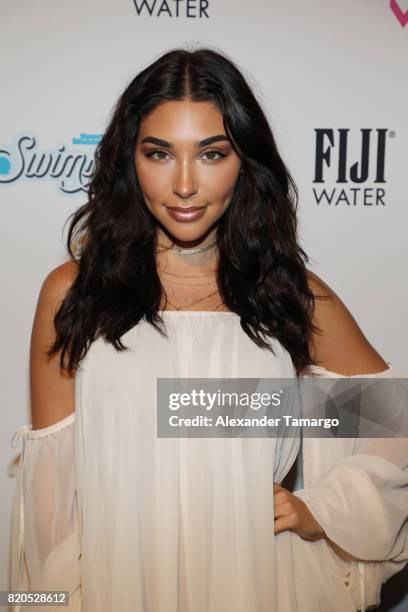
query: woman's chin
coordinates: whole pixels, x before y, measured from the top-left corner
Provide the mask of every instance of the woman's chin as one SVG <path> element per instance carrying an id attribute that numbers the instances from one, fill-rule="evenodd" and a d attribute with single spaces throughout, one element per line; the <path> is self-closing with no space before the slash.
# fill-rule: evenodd
<path id="1" fill-rule="evenodd" d="M 193 222 L 188 224 L 190 227 L 179 227 L 182 223 L 174 225 L 168 225 L 165 227 L 168 240 L 181 247 L 190 248 L 198 247 L 207 239 L 210 232 L 213 228 L 205 226 L 206 227 L 201 227 L 196 224 L 196 227 L 192 228 Z"/>

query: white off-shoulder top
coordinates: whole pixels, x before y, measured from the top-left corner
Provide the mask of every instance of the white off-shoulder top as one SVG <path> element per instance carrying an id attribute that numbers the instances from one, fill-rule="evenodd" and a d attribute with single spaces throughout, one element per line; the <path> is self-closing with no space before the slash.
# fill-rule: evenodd
<path id="1" fill-rule="evenodd" d="M 403 567 L 408 557 L 407 517 L 408 497 L 407 439 L 362 441 L 303 438 L 302 446 L 299 438 L 157 438 L 156 378 L 296 378 L 290 354 L 275 340 L 273 352 L 257 347 L 241 329 L 239 316 L 230 312 L 166 311 L 163 315 L 168 335 L 167 339 L 144 320 L 121 337 L 128 351 L 118 352 L 100 337 L 92 344 L 76 375 L 75 412 L 52 426 L 34 431 L 26 424 L 14 434 L 13 445 L 22 444 L 13 509 L 10 590 L 69 591 L 70 599 L 68 610 L 86 612 L 115 612 L 122 609 L 138 612 L 352 612 L 378 602 L 382 582 Z M 309 543 L 288 530 L 274 537 L 273 483 L 282 481 L 302 448 L 303 486 L 294 493 L 303 499 L 328 535 L 338 545 L 365 563 L 350 563 L 340 560 L 324 540 Z M 338 377 L 322 368 L 313 368 L 310 376 Z M 371 376 L 393 377 L 391 366 L 385 372 Z M 61 608 L 47 606 L 48 612 Z"/>

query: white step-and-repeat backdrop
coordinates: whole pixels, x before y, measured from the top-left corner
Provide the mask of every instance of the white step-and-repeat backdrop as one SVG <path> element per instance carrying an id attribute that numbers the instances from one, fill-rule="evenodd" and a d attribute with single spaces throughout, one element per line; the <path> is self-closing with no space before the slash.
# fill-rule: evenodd
<path id="1" fill-rule="evenodd" d="M 0 3 L 0 36 L 2 51 L 0 137 L 1 259 L 2 312 L 1 316 L 2 362 L 0 453 L 0 590 L 7 587 L 9 526 L 14 481 L 6 474 L 15 454 L 9 440 L 18 426 L 29 421 L 28 362 L 31 326 L 40 285 L 50 270 L 65 261 L 63 225 L 69 214 L 86 201 L 86 186 L 93 163 L 93 152 L 114 104 L 127 82 L 139 71 L 169 49 L 184 46 L 209 46 L 229 55 L 244 72 L 268 116 L 284 158 L 300 190 L 299 214 L 302 245 L 310 257 L 310 267 L 342 297 L 368 338 L 385 360 L 405 370 L 408 362 L 408 335 L 406 321 L 408 310 L 407 263 L 408 90 L 407 79 L 408 39 L 408 0 L 310 0 L 306 2 L 267 0 L 150 0 L 18 0 Z M 408 598 L 400 594 L 401 575 L 392 583 L 384 610 L 408 611 Z"/>

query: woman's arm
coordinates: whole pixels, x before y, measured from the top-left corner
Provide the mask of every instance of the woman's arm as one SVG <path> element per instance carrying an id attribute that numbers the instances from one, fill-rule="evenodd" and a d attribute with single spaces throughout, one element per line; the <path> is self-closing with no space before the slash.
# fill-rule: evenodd
<path id="1" fill-rule="evenodd" d="M 22 441 L 22 450 L 16 473 L 16 486 L 13 506 L 11 544 L 11 565 L 10 586 L 13 591 L 27 590 L 32 591 L 57 590 L 70 592 L 69 610 L 80 610 L 80 562 L 81 548 L 78 525 L 75 474 L 75 380 L 61 372 L 58 364 L 59 354 L 50 359 L 44 353 L 55 339 L 54 315 L 72 280 L 74 271 L 70 264 L 64 264 L 49 274 L 42 285 L 35 315 L 31 338 L 30 369 L 32 424 L 21 427 L 13 438 L 13 445 Z M 55 610 L 53 605 L 46 610 Z M 12 608 L 19 611 L 19 605 Z"/>
<path id="2" fill-rule="evenodd" d="M 370 344 L 347 308 L 334 291 L 315 274 L 308 270 L 308 284 L 315 297 L 315 306 L 312 322 L 320 331 L 315 332 L 311 338 L 310 351 L 313 358 L 321 367 L 345 376 L 382 372 L 387 368 L 387 364 L 378 353 Z M 338 556 L 347 561 L 359 561 L 329 539 L 325 532 L 303 501 L 276 483 L 275 488 L 275 533 L 290 529 L 302 538 L 313 541 L 321 539 L 325 539 Z"/>
<path id="3" fill-rule="evenodd" d="M 329 297 L 325 300 L 317 300 L 313 321 L 322 329 L 312 339 L 310 351 L 321 367 L 310 369 L 313 381 L 323 380 L 327 401 L 338 406 L 359 406 L 361 437 L 324 439 L 305 437 L 303 441 L 303 489 L 294 493 L 304 503 L 303 510 L 307 508 L 320 529 L 326 530 L 324 540 L 330 545 L 346 585 L 358 609 L 379 604 L 382 584 L 405 566 L 408 558 L 408 437 L 403 437 L 407 430 L 407 380 L 405 374 L 383 360 L 370 344 L 347 309 L 338 297 L 321 279 L 310 273 L 309 278 L 310 287 L 315 295 L 324 294 Z M 313 408 L 321 386 L 308 386 L 304 384 L 304 408 Z M 381 437 L 382 431 L 387 437 Z"/>
<path id="4" fill-rule="evenodd" d="M 59 362 L 60 354 L 54 354 L 51 359 L 46 356 L 45 352 L 55 341 L 54 317 L 59 307 L 77 274 L 77 263 L 68 262 L 58 267 L 48 274 L 41 287 L 34 319 L 31 337 L 30 356 L 30 383 L 32 426 L 32 430 L 43 428 L 58 422 L 74 412 L 75 406 L 75 379 L 61 371 Z"/>
<path id="5" fill-rule="evenodd" d="M 308 284 L 315 297 L 315 307 L 312 322 L 319 330 L 312 335 L 310 346 L 310 350 L 312 357 L 319 365 L 327 370 L 346 376 L 352 376 L 363 374 L 381 373 L 388 368 L 387 364 L 366 338 L 352 315 L 345 305 L 337 295 L 325 282 L 312 272 L 308 270 Z M 321 535 L 328 543 L 338 556 L 347 561 L 359 561 L 357 559 L 345 551 L 329 539 L 319 525 Z M 318 298 L 322 295 L 326 296 L 325 300 Z"/>
<path id="6" fill-rule="evenodd" d="M 346 376 L 369 374 L 381 372 L 387 369 L 387 364 L 369 342 L 345 305 L 332 289 L 314 273 L 308 270 L 308 284 L 315 297 L 315 308 L 312 321 L 321 331 L 313 334 L 310 343 L 310 351 L 313 358 L 320 366 L 330 371 Z M 318 299 L 322 295 L 327 296 L 327 299 Z"/>

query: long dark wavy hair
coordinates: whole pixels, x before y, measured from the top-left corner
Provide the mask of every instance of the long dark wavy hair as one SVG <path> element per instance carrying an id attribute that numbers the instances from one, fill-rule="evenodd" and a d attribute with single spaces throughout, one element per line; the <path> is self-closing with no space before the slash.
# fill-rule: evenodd
<path id="1" fill-rule="evenodd" d="M 298 193 L 294 182 L 279 153 L 268 121 L 242 73 L 225 54 L 208 48 L 199 48 L 194 50 L 178 49 L 167 52 L 138 74 L 126 88 L 117 103 L 108 126 L 96 149 L 94 170 L 89 186 L 89 200 L 71 216 L 66 245 L 71 259 L 78 262 L 78 273 L 55 317 L 56 339 L 47 354 L 51 356 L 61 350 L 60 366 L 72 376 L 94 340 L 101 335 L 118 350 L 127 350 L 120 337 L 144 318 L 165 336 L 165 324 L 158 310 L 165 295 L 156 267 L 157 222 L 145 205 L 134 166 L 135 145 L 141 121 L 159 104 L 175 100 L 209 101 L 216 104 L 223 116 L 224 130 L 241 160 L 243 175 L 238 178 L 230 204 L 218 223 L 216 237 L 219 254 L 217 280 L 221 298 L 229 310 L 239 315 L 242 329 L 260 347 L 273 350 L 269 339 L 277 339 L 290 354 L 297 374 L 314 362 L 309 351 L 310 334 L 317 328 L 311 323 L 315 297 L 308 287 L 305 264 L 309 259 L 298 243 L 296 214 Z M 79 258 L 73 249 L 73 242 L 83 240 Z"/>

